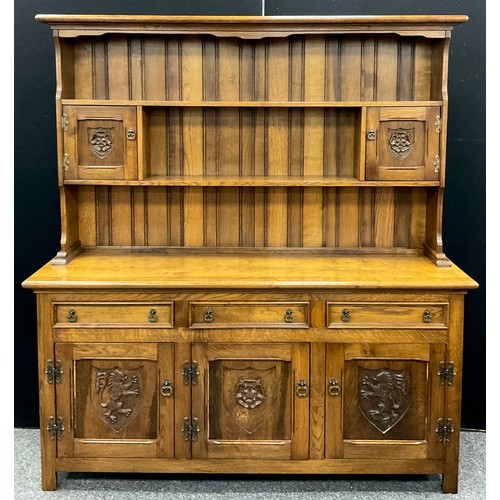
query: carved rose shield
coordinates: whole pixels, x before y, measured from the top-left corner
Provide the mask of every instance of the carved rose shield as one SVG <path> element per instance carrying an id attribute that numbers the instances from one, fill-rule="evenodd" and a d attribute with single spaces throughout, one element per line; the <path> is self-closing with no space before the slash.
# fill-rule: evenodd
<path id="1" fill-rule="evenodd" d="M 103 369 L 92 366 L 92 382 L 91 399 L 92 405 L 104 422 L 115 431 L 119 432 L 132 422 L 137 415 L 142 403 L 143 394 L 142 387 L 142 367 L 132 370 L 126 370 L 117 367 L 110 369 Z"/>
<path id="2" fill-rule="evenodd" d="M 377 429 L 384 434 L 394 427 L 404 416 L 407 412 L 410 406 L 410 379 L 408 371 L 404 370 L 401 371 L 391 370 L 387 368 L 376 370 L 367 369 L 359 367 L 358 378 L 358 404 L 361 411 L 365 418 Z"/>
<path id="3" fill-rule="evenodd" d="M 98 158 L 102 159 L 106 157 L 111 153 L 113 146 L 111 128 L 88 128 L 89 138 L 89 145 L 91 150 Z"/>
<path id="4" fill-rule="evenodd" d="M 261 427 L 268 417 L 269 408 L 273 408 L 274 400 L 273 395 L 269 393 L 268 387 L 273 384 L 271 382 L 275 377 L 275 368 L 261 370 L 248 367 L 240 369 L 224 367 L 224 393 L 223 398 L 226 415 L 230 422 L 246 432 L 248 435 L 252 435 Z"/>
<path id="5" fill-rule="evenodd" d="M 261 379 L 240 379 L 239 382 L 235 397 L 237 403 L 246 408 L 252 409 L 261 404 L 266 398 L 263 392 L 261 381 Z"/>
<path id="6" fill-rule="evenodd" d="M 410 152 L 413 146 L 414 129 L 407 129 L 400 128 L 396 129 L 389 129 L 390 134 L 389 139 L 389 148 L 392 154 L 394 154 L 397 158 L 401 160 L 405 158 Z"/>

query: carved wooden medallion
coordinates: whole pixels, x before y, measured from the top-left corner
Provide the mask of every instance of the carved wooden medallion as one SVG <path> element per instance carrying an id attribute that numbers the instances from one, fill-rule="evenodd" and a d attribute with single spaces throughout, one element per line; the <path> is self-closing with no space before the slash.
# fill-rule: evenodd
<path id="1" fill-rule="evenodd" d="M 409 372 L 405 370 L 398 371 L 385 368 L 378 370 L 372 370 L 359 367 L 358 390 L 358 404 L 361 411 L 365 418 L 377 429 L 384 434 L 396 425 L 404 416 L 407 412 L 410 406 L 410 379 Z"/>
<path id="2" fill-rule="evenodd" d="M 89 138 L 89 145 L 91 150 L 98 158 L 102 159 L 108 156 L 111 152 L 113 148 L 112 128 L 88 128 Z"/>
<path id="3" fill-rule="evenodd" d="M 413 147 L 414 139 L 414 129 L 397 128 L 399 129 L 389 129 L 389 148 L 392 154 L 394 154 L 398 159 L 402 160 L 409 154 Z"/>
<path id="4" fill-rule="evenodd" d="M 91 391 L 91 395 L 92 405 L 104 422 L 115 431 L 119 432 L 132 422 L 137 415 L 141 405 L 143 397 L 142 384 L 142 367 L 132 370 L 124 370 L 117 367 L 110 369 L 103 369 L 92 366 L 92 386 L 96 389 Z"/>
<path id="5" fill-rule="evenodd" d="M 252 409 L 263 403 L 266 398 L 263 392 L 260 378 L 255 380 L 249 379 L 240 379 L 236 392 L 235 398 L 237 403 L 245 408 Z"/>

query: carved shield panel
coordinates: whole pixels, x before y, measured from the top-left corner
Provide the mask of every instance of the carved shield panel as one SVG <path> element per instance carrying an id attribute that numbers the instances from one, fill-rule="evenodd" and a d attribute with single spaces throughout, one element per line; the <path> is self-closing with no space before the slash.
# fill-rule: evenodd
<path id="1" fill-rule="evenodd" d="M 398 424 L 407 412 L 410 406 L 410 376 L 408 370 L 393 370 L 386 368 L 374 370 L 358 367 L 358 404 L 361 411 L 365 418 L 377 429 L 384 434 Z"/>
<path id="2" fill-rule="evenodd" d="M 88 128 L 89 140 L 89 145 L 91 150 L 98 158 L 102 159 L 108 156 L 111 152 L 113 148 L 112 128 Z"/>
<path id="3" fill-rule="evenodd" d="M 394 154 L 398 159 L 402 160 L 409 154 L 413 147 L 414 141 L 414 129 L 412 128 L 404 129 L 406 128 L 400 128 L 396 129 L 389 129 L 389 148 L 392 154 Z"/>
<path id="4" fill-rule="evenodd" d="M 116 432 L 120 432 L 134 420 L 138 413 L 142 404 L 143 396 L 142 379 L 143 381 L 142 367 L 132 370 L 127 370 L 117 367 L 110 369 L 92 366 L 92 382 L 91 399 L 92 405 L 104 422 Z"/>
<path id="5" fill-rule="evenodd" d="M 255 367 L 248 367 L 240 369 L 231 368 L 226 365 L 223 369 L 224 391 L 223 401 L 227 415 L 232 423 L 250 435 L 254 434 L 264 423 L 268 419 L 273 407 L 273 403 L 275 399 L 274 395 L 266 387 L 272 387 L 276 377 L 276 370 L 274 367 L 262 370 Z"/>

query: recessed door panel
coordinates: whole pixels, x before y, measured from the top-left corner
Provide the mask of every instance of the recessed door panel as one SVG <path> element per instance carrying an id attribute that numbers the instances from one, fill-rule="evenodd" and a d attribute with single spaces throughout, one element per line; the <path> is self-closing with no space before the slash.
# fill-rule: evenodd
<path id="1" fill-rule="evenodd" d="M 444 388 L 438 376 L 440 362 L 444 359 L 445 352 L 444 345 L 432 344 L 330 344 L 327 348 L 326 458 L 364 458 L 413 459 L 442 458 L 443 447 L 435 431 L 437 423 L 444 413 Z"/>
<path id="2" fill-rule="evenodd" d="M 440 177 L 441 162 L 439 148 L 440 129 L 441 125 L 440 108 L 436 107 L 382 107 L 378 108 L 367 108 L 366 180 L 407 181 L 438 181 Z"/>
<path id="3" fill-rule="evenodd" d="M 193 387 L 193 417 L 199 420 L 200 437 L 193 445 L 193 457 L 223 458 L 228 457 L 255 458 L 295 458 L 307 452 L 308 432 L 308 346 L 304 344 L 295 345 L 285 344 L 255 345 L 197 344 L 193 348 L 193 359 L 197 359 L 203 383 Z M 205 419 L 202 404 L 208 394 L 208 411 Z"/>
<path id="4" fill-rule="evenodd" d="M 66 106 L 64 110 L 67 125 L 64 134 L 64 156 L 63 160 L 64 176 L 65 180 L 79 179 L 100 180 L 124 180 L 137 178 L 137 148 L 136 125 L 136 109 L 131 107 Z"/>
<path id="5" fill-rule="evenodd" d="M 173 457 L 173 403 L 174 371 L 173 348 L 170 344 L 57 344 L 56 353 L 63 367 L 64 374 L 56 388 L 58 416 L 62 417 L 65 429 L 58 444 L 58 456 L 63 457 Z M 167 380 L 169 389 L 165 389 Z"/>

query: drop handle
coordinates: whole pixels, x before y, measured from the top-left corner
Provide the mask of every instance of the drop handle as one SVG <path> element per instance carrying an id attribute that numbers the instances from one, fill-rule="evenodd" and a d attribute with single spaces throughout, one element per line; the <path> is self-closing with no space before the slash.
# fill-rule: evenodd
<path id="1" fill-rule="evenodd" d="M 293 323 L 295 320 L 294 315 L 292 309 L 287 309 L 284 316 L 284 321 L 287 323 Z"/>
<path id="2" fill-rule="evenodd" d="M 157 310 L 155 309 L 151 309 L 148 316 L 148 322 L 152 323 L 156 323 L 158 321 Z"/>
<path id="3" fill-rule="evenodd" d="M 171 397 L 173 393 L 173 389 L 171 380 L 167 379 L 164 379 L 161 388 L 161 393 L 163 397 Z"/>
<path id="4" fill-rule="evenodd" d="M 207 307 L 209 308 L 206 308 L 203 319 L 204 319 L 204 321 L 208 323 L 213 322 L 214 318 L 213 311 L 211 307 Z"/>
<path id="5" fill-rule="evenodd" d="M 72 309 L 71 308 L 68 312 L 67 319 L 68 322 L 73 323 L 77 322 L 78 318 L 77 317 L 76 310 Z"/>
<path id="6" fill-rule="evenodd" d="M 339 396 L 341 390 L 336 379 L 332 378 L 331 380 L 330 378 L 328 392 L 330 396 L 335 397 Z"/>
<path id="7" fill-rule="evenodd" d="M 342 310 L 341 320 L 344 322 L 350 322 L 351 320 L 350 312 L 349 309 L 346 308 Z"/>
<path id="8" fill-rule="evenodd" d="M 432 314 L 430 310 L 429 309 L 425 309 L 423 313 L 423 319 L 424 323 L 431 323 L 432 321 Z"/>
<path id="9" fill-rule="evenodd" d="M 309 390 L 307 386 L 307 382 L 303 379 L 299 379 L 296 390 L 296 394 L 298 397 L 302 397 L 303 398 L 308 396 Z"/>

